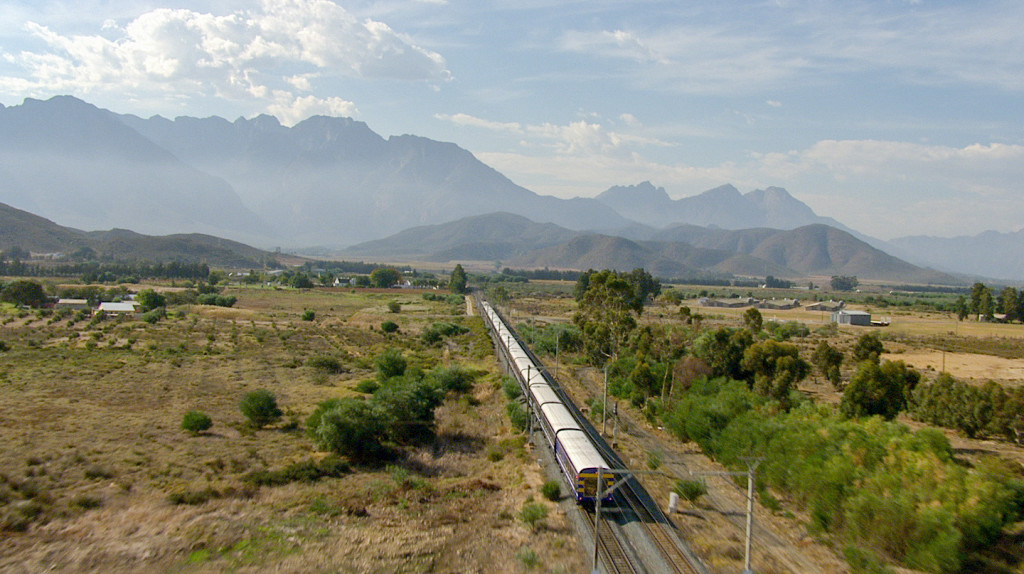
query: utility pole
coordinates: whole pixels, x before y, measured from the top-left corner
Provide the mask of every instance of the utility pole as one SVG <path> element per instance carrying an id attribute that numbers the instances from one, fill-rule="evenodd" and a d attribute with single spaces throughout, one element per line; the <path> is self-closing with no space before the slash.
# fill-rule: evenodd
<path id="1" fill-rule="evenodd" d="M 753 523 L 755 470 L 763 459 L 757 458 L 744 458 L 743 460 L 747 463 L 748 467 L 747 479 L 748 483 L 747 488 L 747 509 L 746 526 L 745 559 L 744 574 L 753 574 L 751 563 L 751 550 Z"/>
<path id="2" fill-rule="evenodd" d="M 602 469 L 598 466 L 597 473 L 596 500 L 595 505 L 595 525 L 594 540 L 593 567 L 592 572 L 598 573 L 599 559 L 598 553 L 599 545 L 599 531 L 601 510 L 602 488 L 603 477 L 602 474 Z"/>
<path id="3" fill-rule="evenodd" d="M 601 433 L 603 437 L 606 433 L 607 409 L 608 378 L 608 371 L 609 363 L 606 363 L 604 369 L 604 386 L 603 397 L 602 420 L 602 429 Z"/>

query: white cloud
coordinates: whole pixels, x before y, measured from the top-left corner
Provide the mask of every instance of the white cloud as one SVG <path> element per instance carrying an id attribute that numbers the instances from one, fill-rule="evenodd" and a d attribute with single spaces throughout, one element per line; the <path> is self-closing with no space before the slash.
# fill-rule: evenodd
<path id="1" fill-rule="evenodd" d="M 342 116 L 350 117 L 357 114 L 355 103 L 334 97 L 322 99 L 311 95 L 296 97 L 288 92 L 276 91 L 273 95 L 275 102 L 268 106 L 268 111 L 279 119 L 283 125 L 293 125 L 313 115 Z"/>
<path id="2" fill-rule="evenodd" d="M 439 114 L 433 115 L 436 119 L 449 122 L 459 126 L 463 126 L 474 127 L 493 131 L 508 132 L 518 134 L 523 132 L 521 125 L 515 122 L 499 122 L 483 119 L 462 113 L 458 113 L 453 115 Z"/>
<path id="3" fill-rule="evenodd" d="M 197 95 L 239 100 L 265 100 L 280 107 L 278 92 L 291 86 L 301 91 L 312 91 L 318 78 L 394 79 L 412 81 L 444 81 L 450 77 L 443 56 L 416 45 L 384 23 L 368 19 L 361 22 L 343 8 L 328 0 L 265 0 L 259 8 L 221 16 L 184 9 L 156 9 L 137 16 L 120 29 L 110 21 L 103 22 L 104 35 L 64 35 L 44 25 L 28 22 L 25 27 L 48 49 L 3 55 L 7 61 L 20 65 L 24 75 L 0 77 L 0 92 L 22 95 L 112 93 L 138 97 L 156 93 Z M 338 98 L 320 98 L 319 102 L 332 102 L 328 107 L 339 108 Z"/>

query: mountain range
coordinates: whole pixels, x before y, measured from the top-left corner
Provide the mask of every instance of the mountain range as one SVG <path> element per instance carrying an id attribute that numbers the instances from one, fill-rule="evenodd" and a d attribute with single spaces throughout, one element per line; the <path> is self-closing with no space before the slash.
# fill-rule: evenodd
<path id="1" fill-rule="evenodd" d="M 123 229 L 87 232 L 59 225 L 42 217 L 0 203 L 0 249 L 6 250 L 14 246 L 36 253 L 58 253 L 69 255 L 86 248 L 99 255 L 119 261 L 174 261 L 194 263 L 206 263 L 214 266 L 260 268 L 270 261 L 282 257 L 237 242 L 202 234 L 175 234 L 164 236 L 150 236 Z"/>
<path id="2" fill-rule="evenodd" d="M 890 244 L 858 234 L 835 220 L 819 216 L 782 188 L 772 187 L 742 193 L 729 184 L 677 201 L 651 183 L 613 187 L 594 198 L 561 199 L 537 194 L 517 185 L 458 146 L 411 135 L 380 137 L 364 123 L 346 118 L 315 116 L 288 128 L 269 115 L 250 119 L 137 117 L 104 110 L 67 95 L 43 101 L 28 99 L 21 105 L 0 108 L 0 201 L 77 229 L 128 228 L 148 236 L 190 232 L 213 235 L 268 248 L 275 246 L 331 253 L 344 246 L 388 237 L 414 227 L 436 225 L 495 212 L 515 214 L 552 227 L 531 229 L 533 247 L 540 247 L 554 234 L 589 231 L 637 242 L 697 242 L 695 227 L 709 231 L 753 230 L 737 243 L 775 231 L 824 224 L 909 260 L 959 272 L 969 267 L 953 260 L 940 264 L 921 240 Z M 506 252 L 511 239 L 495 229 L 477 235 L 475 243 L 450 241 L 437 255 L 455 257 L 461 251 L 489 248 L 495 255 Z M 999 277 L 1024 277 L 1023 262 L 987 274 Z M 534 249 L 512 240 L 521 257 Z M 712 232 L 699 241 L 725 241 Z"/>
<path id="3" fill-rule="evenodd" d="M 359 244 L 346 250 L 346 255 L 356 257 L 414 259 L 443 262 L 458 261 L 497 261 L 512 267 L 569 269 L 610 268 L 629 271 L 640 266 L 662 278 L 689 278 L 710 275 L 728 275 L 796 277 L 842 275 L 854 275 L 861 278 L 916 283 L 956 284 L 962 281 L 948 274 L 918 267 L 882 252 L 847 232 L 819 223 L 788 230 L 767 229 L 725 230 L 683 225 L 663 230 L 650 240 L 633 240 L 626 237 L 565 229 L 552 224 L 538 224 L 516 214 L 496 213 L 466 218 L 450 223 L 412 228 L 388 238 Z"/>

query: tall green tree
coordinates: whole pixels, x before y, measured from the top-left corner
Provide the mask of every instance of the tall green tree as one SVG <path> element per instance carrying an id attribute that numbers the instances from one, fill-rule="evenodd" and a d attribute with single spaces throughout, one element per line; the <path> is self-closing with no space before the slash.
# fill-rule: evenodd
<path id="1" fill-rule="evenodd" d="M 954 305 L 955 311 L 959 320 L 962 321 L 968 316 L 969 312 L 969 308 L 965 298 L 963 295 L 957 297 Z"/>
<path id="2" fill-rule="evenodd" d="M 757 335 L 762 330 L 763 322 L 763 316 L 757 308 L 752 307 L 746 311 L 743 316 L 744 325 L 752 334 Z"/>
<path id="3" fill-rule="evenodd" d="M 886 351 L 879 337 L 876 333 L 865 333 L 858 338 L 852 352 L 852 358 L 854 363 L 859 363 L 865 361 L 869 361 L 878 364 L 880 360 L 880 355 Z"/>
<path id="4" fill-rule="evenodd" d="M 580 329 L 584 343 L 584 350 L 592 364 L 602 365 L 612 356 L 618 353 L 620 347 L 626 342 L 636 325 L 634 312 L 638 313 L 635 304 L 636 299 L 634 289 L 627 280 L 612 270 L 591 273 L 585 282 L 587 286 L 579 301 L 578 308 L 573 321 Z"/>
<path id="5" fill-rule="evenodd" d="M 373 286 L 379 288 L 388 288 L 400 282 L 401 280 L 401 273 L 396 269 L 389 267 L 382 267 L 373 270 L 370 275 L 370 281 Z"/>
<path id="6" fill-rule="evenodd" d="M 166 306 L 166 299 L 163 295 L 158 293 L 151 289 L 145 289 L 138 292 L 135 299 L 140 305 L 140 311 L 145 312 L 150 311 L 157 308 Z"/>
<path id="7" fill-rule="evenodd" d="M 751 380 L 750 373 L 742 365 L 744 354 L 747 348 L 753 344 L 753 337 L 747 329 L 720 328 L 703 332 L 694 342 L 692 346 L 693 355 L 704 362 L 711 370 L 714 377 L 725 376 L 733 379 L 746 381 Z"/>
<path id="8" fill-rule="evenodd" d="M 770 339 L 750 346 L 744 351 L 741 366 L 754 375 L 752 389 L 759 394 L 773 398 L 785 408 L 790 407 L 789 394 L 799 381 L 803 380 L 810 370 L 809 365 L 800 358 L 798 349 L 795 345 Z"/>
<path id="9" fill-rule="evenodd" d="M 451 274 L 449 281 L 449 288 L 452 293 L 462 294 L 467 291 L 467 276 L 461 264 L 456 264 Z"/>
<path id="10" fill-rule="evenodd" d="M 1017 290 L 1011 286 L 1007 286 L 1001 291 L 997 301 L 1000 312 L 1006 315 L 1007 321 L 1012 321 L 1019 320 L 1018 312 L 1020 305 Z"/>
<path id="11" fill-rule="evenodd" d="M 892 419 L 902 410 L 906 409 L 912 392 L 920 381 L 920 374 L 900 361 L 885 361 L 879 364 L 864 360 L 858 367 L 857 371 L 844 391 L 840 406 L 840 413 L 849 418 L 879 415 L 888 420 Z"/>
<path id="12" fill-rule="evenodd" d="M 842 352 L 831 346 L 827 341 L 821 340 L 816 348 L 812 357 L 812 361 L 822 376 L 832 384 L 835 389 L 839 390 L 841 383 L 841 373 L 840 369 L 844 356 Z"/>
<path id="13" fill-rule="evenodd" d="M 17 280 L 10 283 L 5 284 L 0 292 L 0 301 L 36 308 L 41 306 L 46 303 L 47 298 L 43 285 L 35 281 L 25 280 Z"/>
<path id="14" fill-rule="evenodd" d="M 982 314 L 982 301 L 986 293 L 987 293 L 990 300 L 991 294 L 989 288 L 983 283 L 977 282 L 972 285 L 970 295 L 970 303 L 969 310 L 971 314 L 975 314 L 980 318 Z"/>

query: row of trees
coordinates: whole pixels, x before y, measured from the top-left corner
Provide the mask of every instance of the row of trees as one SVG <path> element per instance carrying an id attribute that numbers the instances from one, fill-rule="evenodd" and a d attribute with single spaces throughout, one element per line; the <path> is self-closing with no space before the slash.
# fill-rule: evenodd
<path id="1" fill-rule="evenodd" d="M 980 282 L 972 285 L 968 299 L 960 295 L 955 304 L 958 319 L 963 320 L 971 314 L 981 320 L 992 321 L 997 313 L 1005 315 L 1007 321 L 1024 321 L 1024 294 L 1009 286 L 1003 288 L 997 295 L 993 295 L 992 289 Z"/>
<path id="2" fill-rule="evenodd" d="M 998 436 L 1014 442 L 1020 442 L 1020 434 L 1024 429 L 1024 388 L 1006 388 L 992 381 L 980 387 L 956 380 L 947 373 L 942 373 L 933 383 L 918 386 L 911 396 L 909 412 L 912 417 L 923 422 L 958 430 L 970 437 L 985 437 Z"/>

